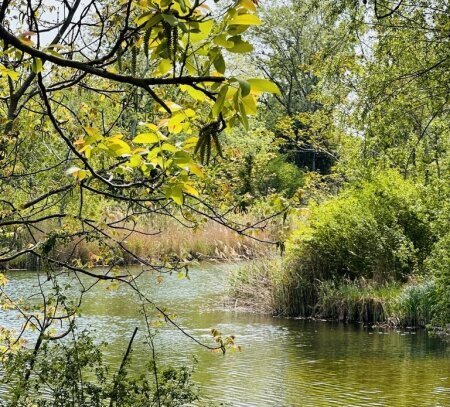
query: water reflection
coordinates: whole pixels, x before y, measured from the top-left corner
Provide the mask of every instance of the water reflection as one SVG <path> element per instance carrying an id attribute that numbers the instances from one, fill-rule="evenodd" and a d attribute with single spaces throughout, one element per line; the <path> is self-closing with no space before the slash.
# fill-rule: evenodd
<path id="1" fill-rule="evenodd" d="M 155 276 L 146 276 L 140 284 L 144 292 L 159 304 L 176 311 L 179 324 L 190 328 L 190 333 L 205 341 L 210 341 L 210 329 L 214 327 L 226 334 L 235 334 L 244 351 L 240 353 L 228 353 L 225 357 L 205 351 L 171 327 L 162 329 L 157 339 L 160 360 L 169 363 L 189 363 L 193 354 L 200 360 L 194 379 L 202 385 L 203 393 L 217 401 L 228 402 L 236 406 L 442 406 L 450 406 L 450 354 L 445 344 L 420 332 L 369 329 L 359 326 L 273 318 L 266 316 L 225 311 L 217 308 L 217 301 L 223 291 L 229 266 L 205 266 L 190 272 L 191 280 L 178 280 L 176 276 L 166 278 L 162 284 L 157 284 Z M 80 326 L 94 328 L 98 338 L 110 342 L 107 356 L 110 363 L 117 364 L 135 326 L 143 326 L 137 297 L 129 290 L 108 291 L 100 285 L 86 296 Z M 25 297 L 37 288 L 35 274 L 28 272 L 10 273 L 9 293 L 17 297 Z M 136 368 L 144 365 L 148 352 L 144 345 L 138 345 L 134 353 Z M 2 312 L 0 323 L 11 325 L 18 323 L 9 313 Z"/>

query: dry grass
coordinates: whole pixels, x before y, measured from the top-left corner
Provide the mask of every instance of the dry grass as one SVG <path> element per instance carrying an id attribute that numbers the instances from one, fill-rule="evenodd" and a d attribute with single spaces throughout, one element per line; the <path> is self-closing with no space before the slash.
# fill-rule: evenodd
<path id="1" fill-rule="evenodd" d="M 273 276 L 278 271 L 281 266 L 281 260 L 278 258 L 264 258 L 245 263 L 241 266 L 236 268 L 230 278 L 230 288 L 227 300 L 227 305 L 236 309 L 240 309 L 262 313 L 273 314 L 278 302 L 276 297 Z"/>
<path id="2" fill-rule="evenodd" d="M 79 260 L 82 264 L 103 265 L 114 263 L 133 264 L 139 262 L 132 254 L 147 261 L 160 261 L 177 259 L 188 260 L 192 259 L 243 260 L 250 259 L 266 255 L 273 249 L 272 245 L 261 243 L 254 239 L 241 236 L 235 232 L 221 225 L 211 221 L 205 223 L 196 228 L 191 228 L 184 226 L 173 219 L 160 216 L 141 223 L 138 228 L 140 232 L 131 232 L 118 229 L 109 232 L 114 232 L 113 239 L 106 239 L 100 235 L 98 240 L 82 238 L 58 244 L 52 251 L 51 256 L 61 261 L 72 261 Z M 9 264 L 9 268 L 35 269 L 40 267 L 33 255 L 18 258 Z M 271 232 L 266 230 L 257 236 L 261 239 L 270 240 Z M 42 226 L 43 231 L 49 231 L 53 229 L 51 222 Z M 23 235 L 22 244 L 26 245 L 30 237 Z M 251 222 L 251 219 L 239 219 L 243 223 Z M 133 225 L 120 225 L 132 230 Z"/>
<path id="3" fill-rule="evenodd" d="M 145 225 L 140 228 L 141 233 L 135 232 L 131 233 L 120 232 L 114 238 L 122 243 L 124 249 L 117 249 L 117 245 L 104 241 L 102 243 L 81 241 L 74 242 L 60 249 L 58 257 L 65 258 L 70 254 L 75 258 L 85 263 L 90 261 L 108 263 L 104 254 L 106 249 L 101 245 L 109 243 L 111 247 L 116 246 L 115 259 L 119 258 L 123 263 L 130 264 L 136 263 L 136 259 L 132 256 L 130 252 L 143 259 L 149 260 L 184 259 L 208 259 L 227 260 L 250 259 L 264 255 L 271 251 L 271 246 L 257 241 L 248 237 L 242 237 L 235 232 L 223 226 L 213 222 L 208 222 L 196 229 L 188 228 L 171 220 L 159 220 L 150 224 Z M 269 232 L 258 237 L 269 239 Z"/>
<path id="4" fill-rule="evenodd" d="M 250 238 L 240 236 L 233 231 L 215 223 L 209 222 L 198 230 L 186 228 L 182 226 L 172 224 L 168 229 L 162 230 L 160 234 L 152 236 L 145 236 L 134 233 L 126 239 L 126 247 L 140 256 L 147 258 L 163 258 L 173 256 L 180 258 L 196 258 L 200 259 L 204 258 L 227 259 L 249 259 L 262 254 L 267 250 L 267 245 L 262 244 Z"/>

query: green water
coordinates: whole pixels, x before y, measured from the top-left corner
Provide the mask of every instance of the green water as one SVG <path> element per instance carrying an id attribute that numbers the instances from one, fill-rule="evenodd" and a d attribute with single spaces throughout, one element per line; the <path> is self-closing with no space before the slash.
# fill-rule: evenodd
<path id="1" fill-rule="evenodd" d="M 164 306 L 176 313 L 178 323 L 199 339 L 211 344 L 210 328 L 216 328 L 226 335 L 234 334 L 244 351 L 240 353 L 214 354 L 203 349 L 171 327 L 163 328 L 156 339 L 160 363 L 189 364 L 193 354 L 199 361 L 194 378 L 201 386 L 203 394 L 217 401 L 239 406 L 450 406 L 450 351 L 443 341 L 428 337 L 424 331 L 415 332 L 364 328 L 359 326 L 275 318 L 246 313 L 230 312 L 219 307 L 230 266 L 203 265 L 190 273 L 190 280 L 178 280 L 176 276 L 166 277 L 163 283 L 157 284 L 155 276 L 145 275 L 140 282 L 141 289 L 160 306 Z M 139 301 L 130 290 L 109 291 L 100 283 L 86 296 L 82 316 L 79 323 L 80 327 L 94 330 L 96 337 L 109 342 L 107 360 L 114 366 L 118 365 L 135 325 L 140 327 L 138 340 L 143 338 L 142 317 L 138 310 Z M 37 291 L 36 274 L 31 272 L 10 272 L 8 290 L 15 297 L 27 298 Z M 137 340 L 134 355 L 136 365 L 143 364 L 150 353 Z M 0 310 L 0 325 L 17 325 L 17 316 Z"/>

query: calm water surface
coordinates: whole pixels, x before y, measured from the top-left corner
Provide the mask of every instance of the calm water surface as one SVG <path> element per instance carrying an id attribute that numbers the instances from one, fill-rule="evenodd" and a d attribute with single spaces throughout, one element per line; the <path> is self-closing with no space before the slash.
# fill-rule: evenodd
<path id="1" fill-rule="evenodd" d="M 450 406 L 450 350 L 442 341 L 428 337 L 423 331 L 413 332 L 364 328 L 359 326 L 275 318 L 246 313 L 235 313 L 218 308 L 226 285 L 226 279 L 232 265 L 204 265 L 190 272 L 190 280 L 169 276 L 159 285 L 155 276 L 147 276 L 141 279 L 140 288 L 159 305 L 176 313 L 178 323 L 188 329 L 189 333 L 206 342 L 211 341 L 210 328 L 217 328 L 225 335 L 235 335 L 243 349 L 241 353 L 213 354 L 203 349 L 171 327 L 162 329 L 157 338 L 159 364 L 189 364 L 193 354 L 199 361 L 194 378 L 201 386 L 204 395 L 230 406 L 403 406 Z M 95 287 L 86 297 L 79 325 L 94 330 L 96 337 L 109 342 L 107 358 L 110 364 L 118 365 L 135 326 L 143 327 L 142 316 L 139 312 L 139 300 L 130 290 L 123 288 L 116 291 L 105 290 L 106 284 Z M 36 274 L 31 272 L 10 272 L 8 290 L 15 297 L 27 298 L 37 290 Z M 149 353 L 146 347 L 137 344 L 134 353 L 135 364 L 143 364 Z M 0 325 L 13 325 L 18 323 L 13 314 L 0 311 Z M 144 334 L 141 328 L 138 334 L 142 338 Z"/>

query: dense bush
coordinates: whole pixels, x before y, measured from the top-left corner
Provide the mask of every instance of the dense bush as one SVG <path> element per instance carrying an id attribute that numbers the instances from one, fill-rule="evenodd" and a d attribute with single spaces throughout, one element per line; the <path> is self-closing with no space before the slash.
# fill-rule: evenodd
<path id="1" fill-rule="evenodd" d="M 289 243 L 289 253 L 293 267 L 310 281 L 317 279 L 321 280 L 346 278 L 350 280 L 363 277 L 381 283 L 386 281 L 405 280 L 408 275 L 422 271 L 423 261 L 429 252 L 434 239 L 421 206 L 418 189 L 410 182 L 406 181 L 396 172 L 389 171 L 380 174 L 372 179 L 348 188 L 336 197 L 318 206 L 312 206 L 308 217 L 297 230 Z"/>
<path id="2" fill-rule="evenodd" d="M 263 176 L 259 173 L 255 182 L 257 190 L 260 195 L 266 195 L 272 192 L 279 192 L 288 197 L 292 197 L 297 190 L 304 185 L 304 173 L 296 165 L 286 161 L 284 156 L 280 155 L 269 162 L 264 170 Z"/>
<path id="3" fill-rule="evenodd" d="M 218 182 L 224 189 L 222 194 L 226 194 L 232 191 L 237 198 L 248 195 L 254 198 L 264 198 L 268 195 L 275 193 L 288 197 L 292 197 L 299 187 L 304 186 L 304 172 L 294 164 L 289 161 L 288 157 L 280 153 L 280 145 L 276 142 L 274 133 L 263 126 L 256 125 L 244 134 L 236 129 L 228 134 L 224 134 L 223 148 L 226 159 L 217 163 L 215 167 L 209 170 L 215 187 L 218 187 Z"/>
<path id="4" fill-rule="evenodd" d="M 386 323 L 391 325 L 424 326 L 431 323 L 436 326 L 444 326 L 450 322 L 450 233 L 445 234 L 445 216 L 434 198 L 392 170 L 379 174 L 371 180 L 349 186 L 338 195 L 320 204 L 315 204 L 305 211 L 287 244 L 287 255 L 283 261 L 276 259 L 243 265 L 234 275 L 231 295 L 239 304 L 280 315 L 295 315 L 371 323 Z"/>
<path id="5" fill-rule="evenodd" d="M 432 324 L 439 326 L 443 326 L 450 323 L 450 233 L 448 233 L 436 243 L 430 256 L 426 259 L 425 264 L 430 275 L 434 277 L 435 285 L 435 289 L 433 309 L 433 315 Z"/>

